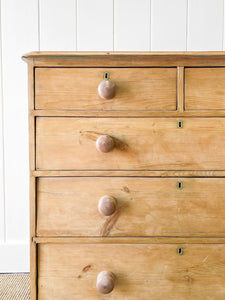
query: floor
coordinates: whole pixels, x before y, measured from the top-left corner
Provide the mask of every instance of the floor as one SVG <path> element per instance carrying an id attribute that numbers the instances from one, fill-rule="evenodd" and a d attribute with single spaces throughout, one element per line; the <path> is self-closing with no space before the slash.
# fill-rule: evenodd
<path id="1" fill-rule="evenodd" d="M 25 273 L 23 274 L 0 274 L 0 300 L 29 300 L 30 298 L 29 294 L 30 290 L 30 277 L 29 273 Z"/>

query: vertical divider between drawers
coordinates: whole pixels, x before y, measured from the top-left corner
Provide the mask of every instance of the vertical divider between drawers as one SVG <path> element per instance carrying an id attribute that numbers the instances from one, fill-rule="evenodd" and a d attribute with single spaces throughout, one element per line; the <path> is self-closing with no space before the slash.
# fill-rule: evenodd
<path id="1" fill-rule="evenodd" d="M 184 110 L 184 67 L 182 66 L 178 66 L 177 69 L 177 108 L 178 112 L 183 112 Z"/>

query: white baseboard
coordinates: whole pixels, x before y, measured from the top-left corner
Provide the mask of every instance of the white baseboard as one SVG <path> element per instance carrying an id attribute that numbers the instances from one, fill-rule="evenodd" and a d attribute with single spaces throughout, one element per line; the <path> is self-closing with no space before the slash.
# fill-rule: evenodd
<path id="1" fill-rule="evenodd" d="M 0 244 L 0 273 L 11 273 L 28 272 L 30 271 L 29 260 L 29 255 L 30 257 L 29 250 L 29 245 L 25 243 L 16 244 L 12 243 L 7 243 L 3 244 Z"/>

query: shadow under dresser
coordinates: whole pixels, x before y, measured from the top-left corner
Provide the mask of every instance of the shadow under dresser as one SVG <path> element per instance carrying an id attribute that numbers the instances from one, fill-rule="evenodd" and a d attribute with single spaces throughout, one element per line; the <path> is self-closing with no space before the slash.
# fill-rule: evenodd
<path id="1" fill-rule="evenodd" d="M 22 57 L 28 64 L 29 90 L 30 177 L 30 239 L 31 261 L 31 300 L 109 299 L 118 300 L 159 300 L 225 299 L 225 52 L 219 52 L 31 52 Z"/>

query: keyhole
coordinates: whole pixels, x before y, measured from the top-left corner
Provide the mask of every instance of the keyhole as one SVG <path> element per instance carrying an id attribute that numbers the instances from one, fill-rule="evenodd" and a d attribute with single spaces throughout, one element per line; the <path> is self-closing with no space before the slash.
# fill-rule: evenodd
<path id="1" fill-rule="evenodd" d="M 109 79 L 109 74 L 110 73 L 106 72 L 104 74 L 104 79 L 107 80 Z"/>
<path id="2" fill-rule="evenodd" d="M 178 182 L 178 189 L 182 189 L 183 187 L 183 186 L 182 182 Z"/>
<path id="3" fill-rule="evenodd" d="M 178 255 L 182 255 L 183 253 L 183 249 L 182 248 L 178 248 Z"/>
<path id="4" fill-rule="evenodd" d="M 183 122 L 182 121 L 178 121 L 178 128 L 182 128 L 183 126 Z"/>

